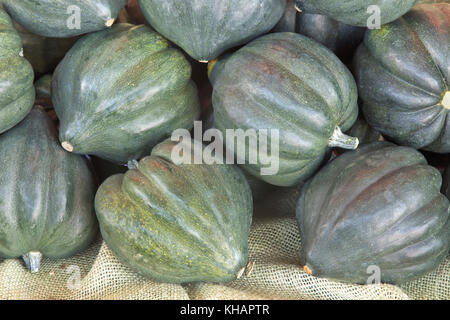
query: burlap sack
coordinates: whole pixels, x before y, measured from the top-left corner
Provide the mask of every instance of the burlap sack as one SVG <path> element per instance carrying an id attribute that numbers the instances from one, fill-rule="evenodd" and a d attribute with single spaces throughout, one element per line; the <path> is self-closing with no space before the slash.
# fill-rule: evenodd
<path id="1" fill-rule="evenodd" d="M 44 259 L 41 271 L 35 275 L 28 272 L 20 259 L 0 260 L 0 299 L 425 299 L 450 299 L 450 256 L 445 260 L 436 271 L 418 280 L 399 287 L 391 285 L 351 285 L 317 278 L 305 274 L 299 264 L 299 254 L 301 242 L 294 214 L 295 200 L 298 196 L 298 189 L 281 190 L 283 197 L 276 193 L 269 197 L 262 203 L 256 207 L 254 221 L 249 240 L 249 252 L 250 260 L 256 262 L 252 274 L 228 284 L 201 284 L 179 285 L 156 283 L 140 276 L 121 264 L 114 256 L 100 237 L 88 250 L 69 259 L 59 260 Z"/>

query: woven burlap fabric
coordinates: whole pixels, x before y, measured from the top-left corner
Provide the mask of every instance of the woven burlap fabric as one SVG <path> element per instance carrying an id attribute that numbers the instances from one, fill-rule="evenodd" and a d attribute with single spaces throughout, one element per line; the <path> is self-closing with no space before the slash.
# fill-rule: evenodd
<path id="1" fill-rule="evenodd" d="M 298 189 L 282 189 L 283 197 L 275 193 L 257 206 L 249 240 L 249 258 L 256 263 L 251 274 L 229 284 L 200 284 L 180 285 L 156 283 L 140 276 L 121 264 L 114 256 L 100 237 L 89 249 L 69 259 L 57 260 L 44 259 L 41 271 L 36 274 L 28 273 L 20 259 L 0 260 L 0 299 L 229 299 L 233 300 L 252 299 L 450 299 L 450 256 L 445 260 L 436 271 L 418 280 L 399 287 L 391 285 L 351 285 L 317 278 L 305 274 L 300 266 L 299 257 L 301 242 L 294 214 L 295 200 L 298 196 Z"/>

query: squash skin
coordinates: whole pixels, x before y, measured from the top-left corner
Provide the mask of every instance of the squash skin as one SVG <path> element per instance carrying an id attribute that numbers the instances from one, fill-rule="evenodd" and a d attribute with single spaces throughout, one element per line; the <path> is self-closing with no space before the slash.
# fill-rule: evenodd
<path id="1" fill-rule="evenodd" d="M 63 258 L 71 256 L 87 247 L 98 233 L 98 226 L 94 211 L 95 184 L 85 159 L 80 156 L 67 153 L 59 145 L 56 131 L 53 124 L 42 108 L 34 108 L 26 118 L 17 126 L 0 136 L 0 189 L 1 193 L 0 210 L 0 258 L 16 258 L 32 252 L 39 252 L 50 258 Z"/>
<path id="2" fill-rule="evenodd" d="M 139 4 L 147 20 L 157 31 L 182 48 L 192 57 L 199 61 L 209 61 L 214 59 L 230 48 L 244 44 L 261 35 L 270 31 L 280 19 L 286 6 L 286 0 L 230 0 L 226 1 L 218 0 L 201 1 L 191 0 L 167 0 L 163 1 L 155 0 L 139 0 Z"/>
<path id="3" fill-rule="evenodd" d="M 35 93 L 33 84 L 34 76 L 32 68 L 29 62 L 23 58 L 22 45 L 22 41 L 17 31 L 15 30 L 11 18 L 0 8 L 0 28 L 2 31 L 0 34 L 0 134 L 10 129 L 24 119 L 31 109 L 33 105 L 35 97 Z"/>
<path id="4" fill-rule="evenodd" d="M 350 129 L 357 117 L 358 113 L 356 84 L 351 74 L 338 58 L 322 45 L 304 36 L 292 33 L 274 33 L 259 38 L 242 48 L 227 59 L 214 76 L 213 102 L 215 125 L 225 135 L 226 129 L 275 129 L 279 130 L 280 144 L 279 170 L 277 175 L 260 175 L 261 164 L 251 164 L 247 161 L 242 167 L 249 173 L 271 184 L 282 186 L 294 186 L 310 177 L 318 168 L 325 159 L 333 132 L 338 125 L 343 131 Z M 244 150 L 249 150 L 248 141 Z"/>
<path id="5" fill-rule="evenodd" d="M 19 1 L 15 0 L 3 0 L 4 6 L 13 19 L 30 31 L 41 36 L 61 38 L 71 37 L 104 29 L 112 25 L 113 21 L 121 10 L 125 7 L 127 0 L 23 0 Z M 68 19 L 74 14 L 67 11 L 70 6 L 77 6 L 80 10 L 81 20 L 80 29 L 68 29 Z"/>
<path id="6" fill-rule="evenodd" d="M 396 20 L 410 10 L 419 0 L 351 0 L 343 2 L 336 0 L 296 0 L 295 4 L 298 9 L 305 13 L 319 14 L 328 16 L 333 19 L 349 25 L 364 27 L 366 27 L 368 19 L 373 15 L 367 12 L 369 6 L 374 5 L 378 6 L 380 8 L 382 25 Z"/>
<path id="7" fill-rule="evenodd" d="M 448 107 L 444 107 L 444 95 L 449 92 L 450 74 L 449 62 L 450 56 L 450 4 L 419 4 L 410 12 L 395 22 L 385 25 L 379 30 L 371 30 L 367 32 L 364 42 L 359 48 L 355 58 L 354 68 L 360 95 L 363 101 L 362 110 L 369 124 L 398 144 L 440 153 L 450 153 L 450 120 Z"/>
<path id="8" fill-rule="evenodd" d="M 235 280 L 240 270 L 246 266 L 248 257 L 247 248 L 248 236 L 253 209 L 251 191 L 245 178 L 238 168 L 230 165 L 175 165 L 171 160 L 171 153 L 175 144 L 170 141 L 166 141 L 153 148 L 152 155 L 141 160 L 136 169 L 132 169 L 123 175 L 115 175 L 106 180 L 99 189 L 96 196 L 95 206 L 103 237 L 109 247 L 124 264 L 143 275 L 160 282 L 178 283 L 195 282 L 226 282 Z"/>
<path id="9" fill-rule="evenodd" d="M 450 202 L 440 191 L 442 179 L 438 170 L 428 165 L 424 157 L 417 151 L 408 147 L 399 147 L 389 142 L 376 142 L 361 147 L 353 152 L 348 152 L 328 164 L 304 187 L 297 205 L 297 217 L 303 244 L 301 258 L 306 270 L 316 276 L 347 282 L 365 284 L 371 274 L 366 272 L 369 266 L 379 266 L 381 273 L 381 282 L 398 284 L 415 279 L 435 269 L 446 256 L 450 248 Z"/>
<path id="10" fill-rule="evenodd" d="M 109 29 L 88 35 L 79 40 L 62 61 L 55 71 L 52 84 L 52 96 L 54 107 L 61 122 L 60 135 L 61 144 L 69 143 L 75 153 L 95 155 L 113 162 L 123 163 L 149 154 L 152 147 L 169 136 L 173 130 L 180 128 L 190 129 L 200 114 L 200 106 L 196 87 L 191 78 L 191 66 L 180 51 L 170 47 L 167 40 L 147 27 L 124 24 L 118 24 Z"/>

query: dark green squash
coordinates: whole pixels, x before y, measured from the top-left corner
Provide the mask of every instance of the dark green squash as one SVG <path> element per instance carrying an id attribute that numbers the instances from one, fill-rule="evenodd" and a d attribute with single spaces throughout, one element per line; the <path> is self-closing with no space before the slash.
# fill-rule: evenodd
<path id="1" fill-rule="evenodd" d="M 259 38 L 234 53 L 215 76 L 213 98 L 215 126 L 226 136 L 226 129 L 279 130 L 279 169 L 276 175 L 261 175 L 261 162 L 251 164 L 246 157 L 243 167 L 249 173 L 271 184 L 282 186 L 291 186 L 297 184 L 311 176 L 325 159 L 329 147 L 341 146 L 352 149 L 357 147 L 358 141 L 340 132 L 350 129 L 358 115 L 356 84 L 350 72 L 331 51 L 318 43 L 304 36 L 292 33 L 274 33 Z M 247 140 L 235 142 L 235 148 L 249 150 L 249 144 Z"/>
<path id="2" fill-rule="evenodd" d="M 49 73 L 52 73 L 58 64 L 64 57 L 67 52 L 73 45 L 79 37 L 65 38 L 50 38 L 34 34 L 15 22 L 14 25 L 22 39 L 24 56 L 31 64 L 36 75 L 38 76 Z"/>
<path id="3" fill-rule="evenodd" d="M 296 0 L 295 4 L 299 11 L 306 13 L 320 14 L 328 16 L 333 19 L 354 26 L 366 27 L 369 19 L 373 15 L 372 11 L 368 10 L 370 6 L 377 6 L 380 11 L 381 24 L 385 24 L 396 20 L 412 8 L 419 0 L 348 0 L 344 1 L 340 0 Z"/>
<path id="4" fill-rule="evenodd" d="M 247 243 L 252 214 L 252 198 L 250 189 L 245 178 L 238 168 L 230 165 L 184 164 L 175 165 L 170 159 L 176 143 L 169 141 L 165 141 L 154 148 L 151 156 L 143 158 L 135 167 L 123 175 L 115 175 L 106 180 L 97 192 L 95 206 L 103 237 L 109 247 L 121 261 L 132 269 L 157 281 L 174 283 L 197 282 L 228 282 L 240 276 L 247 264 Z"/>
<path id="5" fill-rule="evenodd" d="M 47 37 L 70 37 L 104 29 L 112 26 L 119 12 L 126 4 L 128 0 L 19 0 L 3 0 L 3 5 L 15 21 L 19 22 L 22 26 L 36 34 Z M 74 22 L 79 18 L 79 26 Z"/>
<path id="6" fill-rule="evenodd" d="M 438 170 L 428 165 L 421 153 L 409 147 L 399 147 L 389 142 L 377 142 L 362 146 L 356 151 L 348 152 L 331 162 L 309 181 L 303 189 L 297 205 L 297 216 L 302 240 L 301 261 L 306 272 L 315 276 L 365 285 L 375 269 L 379 270 L 380 282 L 398 284 L 415 279 L 435 269 L 446 256 L 450 248 L 450 203 L 446 197 L 440 193 L 442 178 Z"/>
<path id="7" fill-rule="evenodd" d="M 395 22 L 385 25 L 381 29 L 368 31 L 364 43 L 359 47 L 355 60 L 355 72 L 361 99 L 363 100 L 362 109 L 366 119 L 371 126 L 398 144 L 440 153 L 450 153 L 450 93 L 449 89 L 450 79 L 450 4 L 419 4 L 410 12 Z"/>
<path id="8" fill-rule="evenodd" d="M 97 233 L 98 227 L 94 211 L 94 203 L 95 187 L 92 174 L 84 158 L 64 151 L 59 145 L 55 128 L 43 109 L 35 108 L 20 124 L 0 136 L 0 258 L 13 258 L 22 257 L 33 273 L 39 270 L 40 259 L 44 256 L 51 258 L 63 258 L 68 257 L 82 250 L 89 245 Z"/>
<path id="9" fill-rule="evenodd" d="M 139 4 L 147 20 L 161 34 L 184 49 L 194 59 L 207 62 L 216 58 L 228 49 L 244 44 L 257 37 L 270 31 L 280 19 L 285 9 L 286 0 L 210 0 L 206 1 L 188 0 L 139 0 Z"/>
<path id="10" fill-rule="evenodd" d="M 11 128 L 21 121 L 29 112 L 33 105 L 35 97 L 35 93 L 33 84 L 34 76 L 32 68 L 30 64 L 23 56 L 22 41 L 17 31 L 15 30 L 11 18 L 0 8 L 0 103 L 0 134 Z"/>
<path id="11" fill-rule="evenodd" d="M 198 119 L 200 112 L 199 101 L 195 84 L 191 80 L 191 66 L 180 51 L 170 47 L 168 41 L 147 27 L 127 24 L 117 24 L 111 28 L 88 35 L 79 40 L 66 56 L 57 68 L 53 76 L 52 93 L 54 107 L 61 122 L 60 141 L 66 150 L 81 154 L 91 154 L 111 161 L 123 163 L 150 154 L 151 147 L 170 136 L 173 130 L 181 128 L 192 128 L 194 120 Z"/>

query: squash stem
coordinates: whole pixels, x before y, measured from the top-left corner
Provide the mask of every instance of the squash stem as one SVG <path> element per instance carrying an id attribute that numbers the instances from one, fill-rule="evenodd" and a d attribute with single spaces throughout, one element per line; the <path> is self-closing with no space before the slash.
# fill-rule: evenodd
<path id="1" fill-rule="evenodd" d="M 445 109 L 449 109 L 450 111 L 450 91 L 447 91 L 444 95 L 442 102 L 442 104 Z"/>
<path id="2" fill-rule="evenodd" d="M 329 142 L 328 146 L 332 148 L 337 147 L 345 149 L 349 149 L 353 150 L 357 148 L 359 144 L 359 140 L 358 138 L 349 136 L 343 133 L 342 132 L 341 130 L 337 125 L 332 136 L 329 140 Z"/>
<path id="3" fill-rule="evenodd" d="M 30 273 L 35 273 L 39 271 L 40 269 L 40 264 L 43 256 L 41 252 L 32 251 L 22 256 L 23 259 L 27 268 L 32 272 Z"/>
<path id="4" fill-rule="evenodd" d="M 131 170 L 136 169 L 136 171 L 139 167 L 139 162 L 136 160 L 130 160 L 129 162 L 128 160 L 127 166 L 129 170 Z"/>

